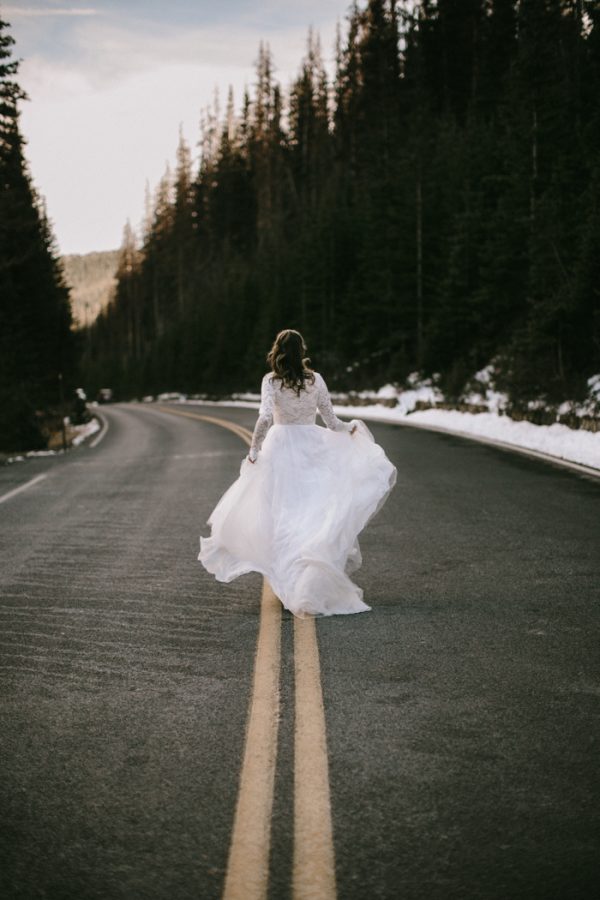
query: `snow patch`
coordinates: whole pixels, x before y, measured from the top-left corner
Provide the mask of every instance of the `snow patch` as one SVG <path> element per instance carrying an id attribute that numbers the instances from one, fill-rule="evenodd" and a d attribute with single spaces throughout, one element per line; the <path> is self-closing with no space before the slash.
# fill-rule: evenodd
<path id="1" fill-rule="evenodd" d="M 96 418 L 92 418 L 89 422 L 81 425 L 72 426 L 72 430 L 76 432 L 76 433 L 71 442 L 73 446 L 77 446 L 101 428 L 100 424 Z"/>
<path id="2" fill-rule="evenodd" d="M 348 393 L 332 393 L 335 411 L 340 417 L 392 423 L 429 426 L 450 432 L 472 435 L 532 450 L 600 470 L 600 433 L 559 423 L 540 425 L 525 421 L 517 421 L 504 414 L 509 404 L 509 396 L 495 387 L 499 368 L 493 361 L 471 376 L 458 402 L 484 411 L 467 411 L 435 408 L 447 400 L 439 387 L 440 373 L 425 378 L 418 372 L 410 373 L 403 386 L 386 384 L 377 391 L 364 391 Z M 551 406 L 542 398 L 533 398 L 528 405 L 529 410 L 549 409 L 558 415 L 574 414 L 578 417 L 600 415 L 600 373 L 588 379 L 588 394 L 583 402 L 565 401 L 559 406 Z M 225 401 L 210 401 L 202 399 L 188 399 L 184 402 L 200 405 L 259 409 L 260 394 L 240 393 Z M 432 408 L 417 409 L 418 403 Z"/>
<path id="3" fill-rule="evenodd" d="M 563 424 L 538 425 L 525 421 L 514 421 L 510 417 L 490 412 L 474 413 L 436 409 L 419 410 L 406 415 L 398 407 L 391 409 L 375 405 L 366 407 L 334 405 L 335 412 L 339 415 L 400 424 L 404 423 L 438 427 L 450 432 L 471 434 L 534 450 L 600 470 L 600 432 L 593 432 L 580 429 L 572 429 Z"/>
<path id="4" fill-rule="evenodd" d="M 384 399 L 396 399 L 398 394 L 398 388 L 392 384 L 387 384 L 380 388 L 377 392 L 377 397 Z"/>
<path id="5" fill-rule="evenodd" d="M 476 414 L 451 410 L 424 410 L 411 414 L 411 421 L 434 425 L 452 430 L 494 439 L 521 447 L 538 451 L 567 460 L 600 469 L 600 432 L 593 432 L 582 429 L 572 429 L 563 424 L 537 425 L 527 421 L 515 421 L 507 416 L 499 416 L 492 413 L 480 413 Z"/>

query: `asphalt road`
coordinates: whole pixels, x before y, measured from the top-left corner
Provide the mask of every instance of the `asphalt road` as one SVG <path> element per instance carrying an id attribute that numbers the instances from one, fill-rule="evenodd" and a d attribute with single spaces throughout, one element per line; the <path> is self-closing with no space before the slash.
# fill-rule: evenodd
<path id="1" fill-rule="evenodd" d="M 399 470 L 397 488 L 361 538 L 364 565 L 356 577 L 373 612 L 318 621 L 339 900 L 488 898 L 562 900 L 595 896 L 600 877 L 599 749 L 600 481 L 459 438 L 418 429 L 373 425 L 371 429 Z M 0 505 L 1 777 L 0 892 L 2 898 L 69 900 L 203 900 L 221 894 L 239 776 L 259 617 L 261 578 L 250 574 L 227 586 L 216 583 L 197 562 L 198 536 L 215 503 L 237 474 L 245 449 L 238 436 L 213 425 L 164 413 L 149 405 L 104 407 L 111 427 L 96 448 L 84 446 L 59 457 L 36 458 L 0 469 L 0 496 L 41 473 L 48 476 Z M 282 637 L 282 708 L 274 809 L 270 900 L 289 898 L 293 789 L 293 619 L 284 611 Z M 256 412 L 213 407 L 212 413 L 252 427 Z"/>

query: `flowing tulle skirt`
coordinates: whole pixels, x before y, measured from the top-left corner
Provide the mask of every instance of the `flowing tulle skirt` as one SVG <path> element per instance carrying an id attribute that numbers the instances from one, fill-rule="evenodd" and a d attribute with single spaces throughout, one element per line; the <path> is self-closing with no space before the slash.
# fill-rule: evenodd
<path id="1" fill-rule="evenodd" d="M 249 571 L 263 573 L 286 608 L 298 617 L 356 613 L 371 609 L 363 600 L 363 591 L 347 576 L 361 565 L 361 556 L 357 536 L 385 501 L 396 480 L 396 470 L 363 422 L 356 421 L 357 429 L 352 436 L 347 432 L 337 432 L 314 425 L 272 425 L 256 462 L 243 461 L 239 477 L 224 494 L 210 516 L 211 537 L 200 537 L 199 561 L 220 581 L 228 582 Z"/>

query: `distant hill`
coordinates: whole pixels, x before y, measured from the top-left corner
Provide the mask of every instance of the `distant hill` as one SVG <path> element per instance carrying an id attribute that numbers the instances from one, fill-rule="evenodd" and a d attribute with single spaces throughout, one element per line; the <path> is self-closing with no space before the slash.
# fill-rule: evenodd
<path id="1" fill-rule="evenodd" d="M 92 323 L 109 302 L 113 295 L 116 284 L 116 273 L 120 250 L 93 252 L 82 255 L 67 255 L 62 257 L 66 281 L 71 289 L 72 307 L 75 326 L 80 328 Z"/>

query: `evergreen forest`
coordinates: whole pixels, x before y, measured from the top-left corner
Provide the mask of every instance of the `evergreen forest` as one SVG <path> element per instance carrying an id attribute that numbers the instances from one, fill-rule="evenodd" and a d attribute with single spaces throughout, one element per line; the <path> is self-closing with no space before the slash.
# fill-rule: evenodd
<path id="1" fill-rule="evenodd" d="M 223 115 L 212 109 L 203 121 L 200 166 L 194 170 L 189 147 L 180 139 L 174 172 L 167 171 L 153 196 L 139 243 L 131 226 L 125 228 L 115 300 L 98 319 L 88 338 L 83 370 L 93 388 L 109 383 L 121 398 L 164 390 L 219 392 L 257 388 L 265 368 L 265 355 L 278 329 L 293 326 L 305 335 L 312 359 L 335 388 L 378 386 L 389 380 L 400 382 L 411 372 L 437 373 L 448 396 L 458 395 L 469 376 L 493 360 L 513 402 L 541 396 L 551 400 L 582 395 L 587 377 L 600 369 L 600 12 L 598 4 L 571 0 L 423 0 L 416 4 L 373 0 L 351 8 L 337 40 L 335 77 L 328 80 L 317 35 L 309 34 L 306 56 L 288 93 L 277 83 L 268 46 L 259 49 L 255 83 L 237 113 L 231 91 Z"/>
<path id="2" fill-rule="evenodd" d="M 290 87 L 279 85 L 268 44 L 258 47 L 255 82 L 242 99 L 229 94 L 223 109 L 211 108 L 202 117 L 198 155 L 180 135 L 175 162 L 149 197 L 141 231 L 125 225 L 113 299 L 92 325 L 74 335 L 66 287 L 43 205 L 35 194 L 25 162 L 16 109 L 22 97 L 4 23 L 0 35 L 0 292 L 0 410 L 4 429 L 26 430 L 35 409 L 54 400 L 59 371 L 72 387 L 79 380 L 90 396 L 109 386 L 120 400 L 168 390 L 219 395 L 236 390 L 257 390 L 274 335 L 282 327 L 298 328 L 305 335 L 312 360 L 334 390 L 376 388 L 389 381 L 401 384 L 412 372 L 435 376 L 447 397 L 458 397 L 473 373 L 493 362 L 498 384 L 517 406 L 540 396 L 552 403 L 584 396 L 587 379 L 600 369 L 600 7 L 596 0 L 372 0 L 352 5 L 338 31 L 334 69 L 326 69 L 318 36 L 309 31 L 306 54 Z"/>
<path id="3" fill-rule="evenodd" d="M 44 429 L 51 414 L 60 414 L 61 400 L 77 378 L 77 338 L 73 331 L 69 293 L 43 200 L 35 190 L 24 153 L 24 143 L 19 122 L 19 103 L 27 98 L 16 80 L 20 60 L 12 58 L 14 41 L 8 30 L 8 24 L 0 19 L 0 451 L 45 447 Z"/>

